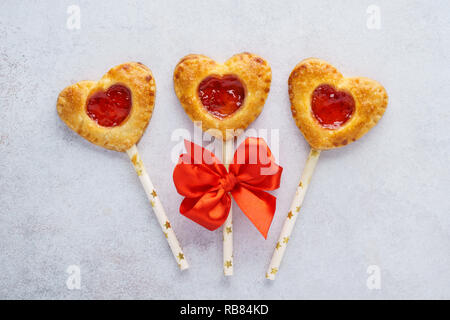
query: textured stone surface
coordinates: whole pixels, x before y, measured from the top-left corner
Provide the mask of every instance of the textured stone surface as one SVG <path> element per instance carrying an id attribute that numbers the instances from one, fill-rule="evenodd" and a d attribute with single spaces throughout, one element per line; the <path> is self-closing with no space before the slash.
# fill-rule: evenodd
<path id="1" fill-rule="evenodd" d="M 450 254 L 449 146 L 448 65 L 450 48 L 449 37 L 449 1 L 377 1 L 381 14 L 381 30 L 369 30 L 366 26 L 368 1 L 293 1 L 283 4 L 275 1 L 215 1 L 182 2 L 178 1 L 4 1 L 0 2 L 0 245 L 0 298 L 178 298 L 277 298 L 450 298 Z M 202 53 L 221 61 L 241 51 L 255 52 L 269 61 L 273 74 L 272 88 L 265 108 L 251 128 L 279 129 L 280 139 L 279 161 L 285 169 L 281 188 L 274 193 L 278 198 L 278 210 L 266 242 L 235 206 L 235 277 L 222 277 L 221 231 L 208 232 L 177 213 L 181 198 L 175 191 L 171 178 L 174 165 L 170 155 L 179 153 L 179 142 L 170 138 L 175 129 L 194 130 L 173 92 L 172 71 L 179 59 L 189 53 Z M 390 97 L 388 109 L 380 123 L 362 139 L 344 148 L 323 152 L 276 282 L 265 281 L 264 275 L 308 152 L 308 147 L 291 117 L 287 89 L 287 77 L 297 62 L 311 55 L 334 63 L 346 76 L 359 75 L 376 79 L 386 87 Z M 69 130 L 56 115 L 55 104 L 58 93 L 66 86 L 79 80 L 100 78 L 110 67 L 129 60 L 141 61 L 152 69 L 157 82 L 157 96 L 154 116 L 138 147 L 192 267 L 186 272 L 179 272 L 127 156 L 93 146 Z M 81 9 L 81 30 L 66 29 L 67 7 L 77 3 Z M 378 265 L 381 270 L 381 290 L 369 290 L 366 285 L 368 265 Z M 81 290 L 67 290 L 68 265 L 79 265 L 81 269 Z M 275 140 L 267 139 L 272 148 Z"/>

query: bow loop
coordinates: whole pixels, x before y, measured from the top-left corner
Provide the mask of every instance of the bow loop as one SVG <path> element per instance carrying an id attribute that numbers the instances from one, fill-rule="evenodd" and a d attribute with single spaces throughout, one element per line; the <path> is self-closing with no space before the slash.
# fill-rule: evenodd
<path id="1" fill-rule="evenodd" d="M 230 211 L 231 203 L 230 192 L 240 208 L 266 239 L 276 208 L 276 198 L 264 191 L 276 190 L 279 186 L 281 177 L 282 168 L 276 164 L 271 152 L 264 140 L 260 138 L 247 138 L 236 150 L 228 172 L 223 164 L 209 151 L 189 141 L 185 141 L 187 153 L 180 155 L 180 159 L 173 173 L 173 178 L 177 192 L 185 197 L 180 206 L 180 213 L 206 228 L 214 231 L 224 223 Z"/>

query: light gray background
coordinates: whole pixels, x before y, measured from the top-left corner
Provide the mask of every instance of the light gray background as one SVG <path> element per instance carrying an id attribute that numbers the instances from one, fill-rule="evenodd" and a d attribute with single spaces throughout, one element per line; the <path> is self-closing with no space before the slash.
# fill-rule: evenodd
<path id="1" fill-rule="evenodd" d="M 295 298 L 450 298 L 449 101 L 450 3 L 446 1 L 65 1 L 24 1 L 2 0 L 0 8 L 0 298 L 186 298 L 284 299 Z M 251 128 L 279 129 L 282 142 L 278 159 L 284 170 L 281 188 L 274 193 L 278 198 L 278 209 L 267 240 L 263 238 L 235 206 L 235 277 L 223 278 L 221 231 L 209 232 L 179 214 L 178 207 L 182 198 L 176 193 L 172 180 L 171 150 L 179 143 L 169 138 L 176 128 L 194 129 L 173 92 L 172 71 L 179 59 L 189 53 L 202 53 L 221 61 L 241 51 L 255 52 L 267 59 L 272 66 L 273 80 L 266 106 Z M 360 140 L 344 148 L 323 152 L 276 282 L 265 281 L 264 275 L 302 170 L 309 148 L 291 117 L 287 91 L 287 79 L 292 68 L 301 60 L 312 55 L 332 62 L 347 76 L 364 76 L 376 79 L 386 87 L 390 97 L 388 109 L 379 124 Z M 110 67 L 129 60 L 142 62 L 152 68 L 157 84 L 157 99 L 153 118 L 139 145 L 144 160 L 191 265 L 188 271 L 181 273 L 176 266 L 137 177 L 125 154 L 104 150 L 89 143 L 67 128 L 57 116 L 55 104 L 59 91 L 76 81 L 100 78 Z M 382 290 L 369 290 L 366 285 L 367 267 L 376 264 L 381 268 Z M 73 3 L 81 7 L 81 30 L 66 29 L 67 7 Z M 82 273 L 81 290 L 67 290 L 68 265 L 79 265 Z M 368 5 L 378 5 L 381 10 L 381 30 L 369 30 L 366 26 Z"/>

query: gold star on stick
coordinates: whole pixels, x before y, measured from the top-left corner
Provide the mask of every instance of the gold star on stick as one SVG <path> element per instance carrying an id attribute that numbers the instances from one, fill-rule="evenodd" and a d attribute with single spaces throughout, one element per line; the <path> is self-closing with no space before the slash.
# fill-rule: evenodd
<path id="1" fill-rule="evenodd" d="M 301 181 L 300 180 L 299 187 L 303 188 L 303 185 Z"/>
<path id="2" fill-rule="evenodd" d="M 281 246 L 282 245 L 278 242 L 277 241 L 276 248 L 277 249 L 279 249 Z"/>
<path id="3" fill-rule="evenodd" d="M 225 267 L 229 268 L 232 267 L 232 261 L 231 260 L 227 260 L 225 263 Z"/>
<path id="4" fill-rule="evenodd" d="M 271 268 L 271 274 L 275 274 L 274 275 L 277 273 L 278 269 L 276 268 Z"/>
<path id="5" fill-rule="evenodd" d="M 296 208 L 296 212 L 299 212 L 301 207 L 299 206 L 297 207 Z"/>
<path id="6" fill-rule="evenodd" d="M 232 227 L 226 227 L 226 230 L 227 234 L 233 233 L 232 232 Z"/>
<path id="7" fill-rule="evenodd" d="M 311 150 L 311 156 L 313 157 L 317 157 L 319 154 L 320 153 L 316 150 L 315 149 Z"/>
<path id="8" fill-rule="evenodd" d="M 287 244 L 289 240 L 289 237 L 284 237 L 283 239 L 283 243 Z"/>
<path id="9" fill-rule="evenodd" d="M 142 175 L 142 165 L 139 158 L 138 159 L 138 154 L 134 154 L 132 158 L 131 159 L 132 162 L 139 177 L 140 176 Z"/>
<path id="10" fill-rule="evenodd" d="M 158 197 L 157 196 L 157 194 L 155 190 L 154 189 L 151 193 L 151 194 L 153 197 L 154 198 Z"/>
<path id="11" fill-rule="evenodd" d="M 171 228 L 171 225 L 169 221 L 166 221 L 164 225 L 165 228 L 167 229 Z"/>
<path id="12" fill-rule="evenodd" d="M 289 211 L 288 213 L 288 217 L 290 220 L 293 216 L 292 211 Z"/>
<path id="13" fill-rule="evenodd" d="M 152 199 L 150 202 L 152 207 L 156 206 L 155 205 L 155 203 Z"/>
<path id="14" fill-rule="evenodd" d="M 180 252 L 178 255 L 178 259 L 181 260 L 185 259 L 184 258 L 184 254 Z"/>
<path id="15" fill-rule="evenodd" d="M 137 156 L 139 155 L 135 154 L 134 154 L 131 159 L 132 162 L 134 166 L 137 166 L 138 160 Z"/>

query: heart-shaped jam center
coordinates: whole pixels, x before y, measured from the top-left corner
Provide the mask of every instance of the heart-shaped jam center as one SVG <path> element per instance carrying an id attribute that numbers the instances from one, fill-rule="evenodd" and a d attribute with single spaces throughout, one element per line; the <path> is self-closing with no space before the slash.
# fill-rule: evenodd
<path id="1" fill-rule="evenodd" d="M 230 115 L 239 109 L 243 105 L 245 97 L 245 89 L 239 78 L 233 75 L 224 75 L 223 77 L 209 76 L 200 83 L 198 89 L 198 95 L 203 105 L 207 110 L 210 113 L 214 116 L 221 119 Z"/>
<path id="2" fill-rule="evenodd" d="M 128 116 L 131 110 L 132 102 L 130 89 L 120 84 L 115 84 L 107 89 L 106 91 L 99 91 L 92 94 L 87 101 L 86 111 L 90 118 L 97 122 L 100 125 L 106 127 L 112 127 L 120 125 Z"/>
<path id="3" fill-rule="evenodd" d="M 351 94 L 345 91 L 337 91 L 332 85 L 324 84 L 317 87 L 313 92 L 311 104 L 312 112 L 314 116 L 322 126 L 328 129 L 337 129 L 349 120 L 354 112 L 355 108 L 355 102 Z"/>

